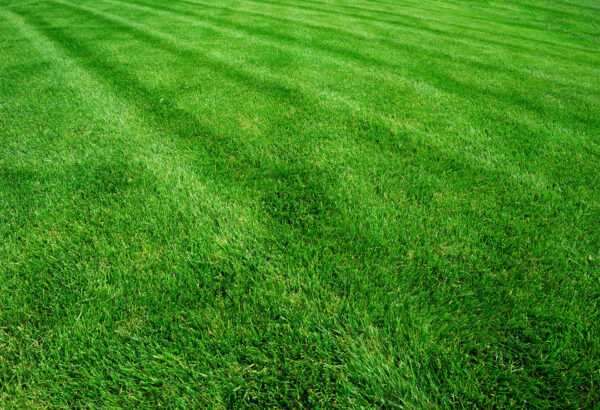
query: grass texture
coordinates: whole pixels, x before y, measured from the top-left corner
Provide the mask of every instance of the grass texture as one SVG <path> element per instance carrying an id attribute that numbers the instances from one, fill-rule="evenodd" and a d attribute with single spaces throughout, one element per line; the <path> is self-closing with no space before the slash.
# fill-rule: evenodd
<path id="1" fill-rule="evenodd" d="M 600 9 L 596 0 L 83 0 L 0 0 L 0 407 L 407 407 L 597 407 L 600 403 Z"/>

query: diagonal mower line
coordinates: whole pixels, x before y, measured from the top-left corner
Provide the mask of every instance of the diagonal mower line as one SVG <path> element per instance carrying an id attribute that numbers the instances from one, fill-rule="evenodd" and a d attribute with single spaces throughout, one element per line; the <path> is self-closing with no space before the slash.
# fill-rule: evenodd
<path id="1" fill-rule="evenodd" d="M 119 85 L 127 84 L 131 85 L 135 84 L 133 77 L 128 76 L 123 70 L 119 74 L 124 76 L 122 84 L 107 80 L 107 76 L 99 70 L 92 69 L 71 53 L 66 48 L 52 42 L 49 38 L 29 24 L 19 15 L 13 12 L 0 9 L 0 14 L 10 22 L 32 45 L 34 50 L 42 57 L 49 60 L 60 68 L 64 67 L 62 76 L 68 76 L 69 83 L 77 85 L 83 95 L 89 98 L 98 99 L 98 95 L 107 97 L 101 100 L 107 101 L 118 111 L 123 109 L 117 106 L 112 96 L 122 96 L 123 90 Z M 214 178 L 203 182 L 200 179 L 200 174 L 196 172 L 192 173 L 188 172 L 196 163 L 207 161 L 211 158 L 211 152 L 207 150 L 204 160 L 198 158 L 198 148 L 203 148 L 195 145 L 194 153 L 187 156 L 179 155 L 175 157 L 168 154 L 171 146 L 181 144 L 181 140 L 174 140 L 168 137 L 169 131 L 163 127 L 162 132 L 156 132 L 156 128 L 145 132 L 127 131 L 128 126 L 123 123 L 127 136 L 126 145 L 131 152 L 131 158 L 145 161 L 154 174 L 162 180 L 176 192 L 181 187 L 168 181 L 173 178 L 185 178 L 188 182 L 192 182 L 193 188 L 205 195 L 209 195 L 209 186 L 213 184 Z M 147 112 L 144 116 L 140 107 L 134 103 L 131 98 L 117 100 L 119 104 L 124 104 L 136 114 L 136 126 L 146 127 L 147 121 Z M 220 209 L 228 209 L 232 208 L 231 198 L 222 198 L 213 193 L 211 201 L 218 203 Z M 160 156 L 161 169 L 156 169 L 150 159 L 150 157 Z M 216 139 L 216 134 L 210 134 L 207 129 L 202 131 Z M 144 90 L 134 85 L 135 91 L 139 92 Z M 161 115 L 158 110 L 153 114 L 157 117 Z M 131 137 L 136 138 L 136 142 L 129 141 Z M 247 208 L 242 212 L 247 213 L 251 210 Z M 214 167 L 205 167 L 208 171 Z M 180 149 L 180 154 L 186 151 Z M 93 92 L 87 91 L 93 88 Z"/>
<path id="2" fill-rule="evenodd" d="M 340 11 L 335 15 L 341 15 L 358 20 L 392 27 L 397 30 L 407 27 L 412 27 L 416 29 L 425 30 L 442 35 L 447 32 L 438 27 L 424 26 L 421 23 L 423 19 L 417 18 L 411 15 L 406 14 L 403 21 L 393 20 L 364 15 L 359 13 L 345 12 Z M 517 40 L 530 42 L 534 44 L 541 42 L 552 48 L 564 48 L 586 53 L 588 57 L 594 50 L 586 47 L 557 43 L 546 40 L 524 36 L 512 35 L 504 33 L 504 36 L 511 37 Z M 283 3 L 279 1 L 271 0 L 246 0 L 249 2 L 300 10 L 313 13 L 330 14 L 328 9 L 308 6 L 295 3 Z M 497 31 L 471 27 L 455 23 L 450 23 L 444 20 L 425 18 L 425 20 L 430 20 L 435 24 L 442 24 L 462 30 L 469 30 L 494 36 L 498 35 Z M 489 37 L 478 37 L 479 40 L 490 41 Z"/>
<path id="3" fill-rule="evenodd" d="M 149 29 L 145 26 L 112 14 L 99 11 L 63 1 L 57 1 L 57 3 L 83 11 L 120 25 L 128 30 L 132 30 L 145 36 L 155 44 L 157 39 L 175 52 L 180 53 L 200 62 L 218 71 L 223 71 L 246 84 L 252 84 L 263 92 L 267 92 L 277 98 L 282 98 L 289 103 L 297 104 L 298 102 L 314 100 L 310 93 L 311 89 L 301 85 L 296 88 L 288 86 L 289 81 L 280 76 L 275 76 L 256 69 L 242 69 L 236 64 L 218 54 L 201 52 L 191 44 L 181 41 L 170 35 Z M 396 134 L 379 118 L 374 125 L 373 118 L 365 117 L 363 112 L 359 112 L 348 105 L 347 100 L 343 100 L 345 109 L 349 109 L 355 122 L 358 118 L 365 127 L 364 132 L 359 135 L 363 143 L 374 144 L 382 148 L 382 135 L 388 135 L 394 138 L 384 143 L 390 149 L 397 150 Z M 481 170 L 485 169 L 489 172 L 503 174 L 521 181 L 532 181 L 537 180 L 536 186 L 547 186 L 546 182 L 541 184 L 539 180 L 541 176 L 523 172 L 514 168 L 507 168 L 507 162 L 501 162 L 503 169 L 499 169 L 494 165 L 491 169 L 489 161 L 474 157 L 460 159 L 464 164 Z M 319 93 L 317 103 L 320 107 L 319 99 L 325 97 L 332 103 L 340 102 L 332 99 L 327 94 Z M 410 139 L 412 144 L 416 143 L 413 136 L 402 134 L 403 145 Z M 456 163 L 458 152 L 450 151 L 450 163 Z M 303 91 L 309 90 L 308 95 Z"/>
<path id="4" fill-rule="evenodd" d="M 407 65 L 390 63 L 380 59 L 370 57 L 347 48 L 305 39 L 297 36 L 285 34 L 275 31 L 232 22 L 227 19 L 199 15 L 195 12 L 166 8 L 155 5 L 147 7 L 139 5 L 140 1 L 136 1 L 136 5 L 116 0 L 104 0 L 109 2 L 135 8 L 162 16 L 167 13 L 170 18 L 197 25 L 229 35 L 236 36 L 240 34 L 246 37 L 251 41 L 277 48 L 286 51 L 292 43 L 296 49 L 307 55 L 307 50 L 317 49 L 330 55 L 332 62 L 339 64 L 341 60 L 371 77 L 375 77 L 379 81 L 386 81 L 390 78 L 402 83 L 411 82 L 411 86 L 415 85 L 413 79 L 395 74 L 389 74 L 390 69 L 407 69 Z M 490 98 L 524 108 L 530 113 L 528 121 L 538 122 L 539 114 L 538 102 L 517 90 L 517 99 L 514 95 L 515 91 L 503 92 L 487 87 L 466 86 L 465 84 L 445 74 L 442 70 L 427 66 L 430 58 L 443 59 L 454 64 L 456 57 L 444 52 L 432 51 L 425 48 L 412 45 L 403 46 L 403 52 L 410 52 L 421 64 L 411 61 L 412 65 L 416 65 L 428 75 L 420 75 L 420 81 L 425 82 L 432 76 L 440 80 L 430 85 L 445 92 L 463 97 L 467 101 L 471 99 L 473 93 L 484 99 Z M 506 74 L 507 68 L 468 59 L 459 59 L 460 64 L 473 68 L 494 72 L 500 74 Z M 578 95 L 569 97 L 583 106 L 591 102 Z M 549 110 L 554 114 L 560 116 L 568 114 L 560 108 L 553 111 L 551 107 L 544 107 L 545 112 Z M 373 75 L 373 66 L 381 68 L 383 77 Z M 550 80 L 539 78 L 540 88 L 545 87 Z M 521 73 L 529 78 L 537 78 L 529 73 Z M 411 74 L 417 75 L 417 69 L 411 68 Z M 468 94 L 460 93 L 460 89 L 468 89 Z M 264 39 L 258 41 L 257 36 Z M 207 18 L 212 24 L 206 22 Z M 587 120 L 582 118 L 583 123 Z"/>
<path id="5" fill-rule="evenodd" d="M 200 5 L 204 8 L 230 11 L 286 24 L 300 25 L 309 29 L 317 31 L 324 36 L 330 35 L 332 30 L 342 38 L 348 37 L 371 44 L 375 42 L 396 51 L 413 55 L 437 58 L 451 59 L 473 68 L 493 71 L 497 73 L 504 73 L 508 71 L 537 79 L 545 84 L 550 83 L 572 87 L 584 88 L 587 93 L 592 93 L 596 91 L 582 85 L 580 81 L 564 83 L 527 68 L 498 65 L 471 57 L 467 54 L 452 54 L 441 50 L 437 47 L 417 46 L 411 42 L 398 40 L 393 38 L 362 35 L 354 31 L 327 25 L 321 25 L 287 17 L 274 16 L 270 14 L 250 11 L 245 9 L 233 8 L 207 4 L 197 1 L 180 0 L 179 4 Z M 350 59 L 361 68 L 381 67 L 387 69 L 403 69 L 405 65 L 394 63 L 357 52 L 355 49 L 331 44 L 314 39 L 306 39 L 301 37 L 284 34 L 279 31 L 234 22 L 229 19 L 207 15 L 195 9 L 189 10 L 158 5 L 154 2 L 148 2 L 140 0 L 131 0 L 118 2 L 131 7 L 135 4 L 148 7 L 156 10 L 169 11 L 176 15 L 195 17 L 196 24 L 205 24 L 208 28 L 207 19 L 222 28 L 237 32 L 241 31 L 253 35 L 262 35 L 266 37 L 275 37 L 284 44 L 295 43 L 311 49 L 315 49 L 346 59 Z M 453 36 L 444 40 L 460 46 L 476 44 Z M 365 66 L 364 62 L 370 63 Z"/>

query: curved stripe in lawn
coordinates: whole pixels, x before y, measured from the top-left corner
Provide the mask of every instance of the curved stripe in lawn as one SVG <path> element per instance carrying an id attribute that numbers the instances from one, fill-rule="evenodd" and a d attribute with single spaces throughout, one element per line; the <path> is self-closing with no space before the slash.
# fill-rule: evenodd
<path id="1" fill-rule="evenodd" d="M 359 133 L 353 133 L 353 137 L 359 137 L 363 143 L 374 144 L 387 147 L 396 150 L 395 146 L 399 141 L 386 123 L 380 118 L 373 124 L 373 118 L 365 118 L 363 112 L 356 112 L 356 109 L 349 105 L 347 99 L 341 100 L 331 100 L 327 93 L 320 92 L 319 98 L 324 97 L 335 104 L 341 102 L 358 116 L 352 115 L 352 121 L 356 121 L 359 117 L 361 122 L 369 125 L 365 127 L 361 125 Z M 271 94 L 276 90 L 275 95 L 281 96 L 285 94 L 294 101 L 301 101 L 307 98 L 310 100 L 314 90 L 299 85 L 291 88 L 285 78 L 264 73 L 260 71 L 250 70 L 254 75 L 248 76 L 248 69 L 242 70 L 240 66 L 235 66 L 234 71 L 239 78 L 244 78 L 243 82 L 254 83 L 256 82 L 255 74 L 261 75 L 270 86 L 259 85 L 258 88 Z M 95 10 L 65 2 L 59 2 L 72 7 L 81 9 L 89 13 L 96 14 L 104 18 L 111 19 L 127 27 L 140 31 L 151 38 L 156 39 L 156 31 L 152 30 L 148 31 L 144 26 L 112 14 L 99 12 Z M 173 37 L 163 33 L 158 37 L 165 40 L 177 49 L 193 58 L 203 60 L 207 58 L 207 55 L 199 51 L 192 45 L 188 47 L 185 43 Z M 522 130 L 521 135 L 529 135 L 535 138 L 530 143 L 532 149 L 541 147 L 540 143 L 535 141 L 536 136 L 541 134 L 536 131 L 526 131 L 529 126 L 525 123 L 504 118 L 502 113 L 495 114 L 491 113 L 489 115 L 497 115 L 499 120 L 507 122 L 514 122 L 513 127 Z M 231 63 L 219 56 L 214 55 L 209 56 L 219 62 L 215 65 L 222 67 L 222 64 L 228 65 L 232 68 Z M 478 158 L 470 158 L 466 160 L 476 159 L 477 166 L 486 166 L 490 163 L 490 159 Z M 519 175 L 523 174 L 523 170 L 515 171 L 514 164 L 511 166 L 505 164 L 514 170 L 508 172 L 509 175 Z M 526 174 L 535 175 L 531 172 L 537 171 L 535 164 L 531 164 L 531 171 L 525 171 Z M 499 160 L 492 160 L 493 163 L 505 163 Z M 406 139 L 409 135 L 403 134 L 401 139 Z M 505 141 L 501 139 L 499 142 L 504 143 L 512 143 L 509 141 Z M 307 90 L 308 94 L 301 91 L 303 89 Z M 382 141 L 382 136 L 386 136 Z M 489 152 L 484 152 L 489 156 Z M 453 156 L 457 154 L 454 151 Z"/>
<path id="2" fill-rule="evenodd" d="M 479 27 L 472 27 L 440 20 L 428 18 L 420 19 L 407 14 L 402 21 L 379 18 L 358 13 L 344 12 L 339 11 L 334 15 L 341 15 L 356 20 L 364 21 L 375 25 L 382 24 L 397 29 L 401 29 L 407 27 L 412 27 L 416 29 L 430 31 L 442 35 L 447 32 L 440 27 L 424 26 L 422 20 L 430 20 L 434 23 L 463 30 L 472 31 L 477 33 L 490 35 L 493 37 L 500 35 L 517 40 L 530 42 L 533 45 L 540 43 L 546 45 L 552 49 L 561 48 L 577 51 L 584 52 L 588 58 L 594 56 L 590 54 L 595 50 L 586 46 L 565 44 L 521 35 L 517 35 L 490 30 Z M 280 7 L 322 14 L 326 16 L 332 13 L 327 9 L 307 6 L 303 4 L 291 3 L 284 3 L 279 1 L 267 0 L 246 0 L 249 2 L 263 4 L 273 7 Z M 470 37 L 483 41 L 493 41 L 488 37 L 476 36 L 471 32 Z M 593 39 L 593 34 L 588 35 Z M 558 52 L 555 56 L 559 57 Z"/>
<path id="3" fill-rule="evenodd" d="M 541 49 L 545 52 L 540 53 L 540 41 L 533 39 L 526 40 L 531 45 L 518 44 L 513 41 L 504 41 L 498 39 L 498 33 L 488 33 L 492 37 L 484 36 L 485 37 L 469 35 L 457 40 L 455 32 L 448 30 L 443 30 L 439 27 L 434 28 L 428 25 L 413 23 L 406 23 L 401 25 L 394 25 L 390 28 L 397 32 L 403 32 L 425 34 L 431 36 L 442 37 L 445 41 L 481 47 L 482 43 L 515 51 L 524 55 L 539 56 L 545 57 L 550 56 L 555 59 L 568 61 L 579 66 L 581 65 L 581 59 L 595 59 L 589 64 L 589 68 L 595 67 L 597 57 L 593 50 L 578 50 L 584 53 L 582 56 L 576 57 L 563 53 L 555 52 L 557 46 L 553 43 L 546 48 Z M 195 5 L 201 5 L 207 8 L 218 8 L 218 6 L 195 0 L 180 0 L 175 4 L 180 3 Z M 286 7 L 282 4 L 278 2 L 276 3 L 269 3 L 269 9 L 276 7 Z M 327 18 L 330 14 L 323 11 L 321 18 Z M 244 12 L 253 13 L 260 13 L 255 11 L 250 11 L 243 9 Z M 387 37 L 387 41 L 393 42 L 393 37 Z M 247 0 L 246 3 L 251 3 L 259 0 Z M 339 30 L 343 30 L 343 27 L 335 26 Z M 311 18 L 315 15 L 307 15 L 306 18 Z M 522 38 L 517 37 L 516 40 L 523 41 Z M 295 21 L 299 22 L 302 20 L 294 19 Z M 242 9 L 234 8 L 236 11 Z M 261 12 L 261 14 L 272 15 Z M 314 20 L 310 23 L 314 24 Z"/>
<path id="4" fill-rule="evenodd" d="M 349 36 L 353 39 L 366 42 L 366 47 L 371 48 L 381 45 L 405 53 L 412 59 L 426 55 L 435 58 L 450 58 L 454 61 L 458 61 L 475 68 L 484 69 L 501 73 L 518 73 L 530 78 L 535 77 L 545 84 L 550 83 L 567 86 L 571 89 L 581 89 L 587 93 L 600 95 L 595 88 L 582 84 L 581 77 L 576 80 L 565 82 L 550 78 L 547 74 L 534 71 L 525 62 L 523 67 L 516 64 L 510 65 L 499 65 L 472 57 L 473 51 L 469 50 L 460 54 L 441 51 L 438 44 L 430 46 L 417 46 L 411 41 L 403 41 L 387 37 L 372 36 L 333 26 L 316 24 L 293 18 L 276 16 L 244 9 L 225 7 L 194 1 L 181 0 L 176 3 L 195 5 L 200 4 L 203 8 L 207 8 L 224 11 L 229 11 L 287 24 L 291 24 L 295 27 L 302 26 L 322 34 L 322 38 L 327 38 L 328 42 L 321 41 L 313 38 L 307 39 L 283 35 L 279 32 L 261 30 L 266 35 L 279 38 L 287 43 L 291 42 L 300 43 L 304 45 L 341 56 L 353 57 L 360 62 L 371 62 L 376 65 L 388 68 L 402 68 L 406 65 L 390 63 L 359 53 L 356 48 L 336 46 L 328 43 L 333 32 L 342 40 L 346 40 Z M 221 26 L 243 30 L 252 34 L 261 32 L 259 27 L 240 24 L 224 18 L 207 15 L 196 9 L 191 10 L 178 8 L 173 6 L 168 7 L 150 0 L 128 0 L 119 3 L 126 5 L 137 4 L 160 10 L 170 11 L 176 14 L 196 17 L 200 24 L 208 19 L 216 23 L 223 22 Z M 467 45 L 471 47 L 480 44 L 464 39 L 448 36 L 444 41 L 461 46 Z M 554 59 L 543 63 L 552 65 L 546 69 L 554 73 L 561 69 L 568 70 L 569 75 L 573 75 L 573 67 L 565 67 L 561 65 L 556 65 Z M 528 52 L 524 52 L 521 56 L 532 57 L 531 49 L 527 48 Z M 426 36 L 439 41 L 434 35 L 423 32 Z M 565 54 L 560 54 L 557 59 L 561 59 Z M 574 98 L 578 98 L 579 94 L 574 94 Z M 578 64 L 579 69 L 583 68 Z"/>
<path id="5" fill-rule="evenodd" d="M 110 13 L 105 13 L 86 7 L 59 1 L 58 3 L 93 14 L 143 34 L 150 40 L 155 42 L 157 38 L 182 53 L 220 70 L 225 68 L 234 70 L 228 72 L 229 77 L 233 75 L 248 84 L 254 83 L 262 92 L 266 92 L 279 98 L 285 96 L 290 101 L 312 100 L 315 90 L 299 85 L 290 88 L 289 80 L 256 69 L 250 70 L 244 69 L 219 55 L 208 55 L 198 50 L 194 45 L 190 45 L 172 36 L 157 32 L 139 24 Z M 328 93 L 319 92 L 318 97 L 327 99 L 335 105 L 340 103 L 352 113 L 350 121 L 355 124 L 357 120 L 361 125 L 357 128 L 353 125 L 352 138 L 359 138 L 362 142 L 370 145 L 374 144 L 380 147 L 386 147 L 395 151 L 402 140 L 415 137 L 407 133 L 397 134 L 393 132 L 385 119 L 368 117 L 348 103 L 348 99 L 338 100 L 337 96 L 333 101 Z M 527 162 L 529 169 L 525 171 L 521 168 L 526 162 L 519 161 L 520 165 L 507 163 L 505 158 L 489 158 L 490 152 L 481 147 L 483 158 L 464 156 L 458 162 L 473 161 L 472 165 L 478 167 L 487 167 L 493 164 L 494 170 L 498 173 L 497 164 L 502 164 L 501 169 L 509 175 L 520 180 L 522 175 L 529 175 L 526 180 L 539 180 L 538 168 L 535 163 Z M 528 130 L 529 125 L 521 120 L 503 118 L 503 112 L 486 114 L 491 118 L 497 116 L 498 120 L 511 123 L 514 130 L 520 130 L 520 138 L 519 145 L 528 144 L 528 149 L 522 152 L 520 147 L 513 147 L 526 155 L 530 155 L 544 145 L 535 139 L 545 134 L 534 130 Z M 498 143 L 511 145 L 512 141 L 501 138 L 496 140 Z M 451 157 L 455 157 L 458 153 L 455 147 L 451 147 Z M 438 145 L 435 149 L 447 151 L 449 147 Z M 521 138 L 528 135 L 531 139 L 528 143 Z M 263 78 L 258 84 L 256 75 Z M 561 163 L 557 162 L 556 167 L 562 167 Z M 554 138 L 560 138 L 560 134 L 555 134 Z M 301 90 L 308 90 L 307 94 Z M 467 90 L 461 91 L 468 94 Z M 487 138 L 493 137 L 489 134 Z M 455 163 L 456 158 L 451 161 Z"/>
<path id="6" fill-rule="evenodd" d="M 494 119 L 501 123 L 510 123 L 514 129 L 519 130 L 520 140 L 520 145 L 530 144 L 528 151 L 536 150 L 543 146 L 537 139 L 545 125 L 538 116 L 539 108 L 536 101 L 519 98 L 518 93 L 516 97 L 510 90 L 504 91 L 496 91 L 484 88 L 479 88 L 450 76 L 438 69 L 424 65 L 417 64 L 423 72 L 422 79 L 435 87 L 459 96 L 467 102 L 474 98 L 500 103 L 500 106 L 509 107 L 512 103 L 531 110 L 532 115 L 526 115 L 522 111 L 519 118 L 509 118 L 502 112 L 490 112 L 486 114 L 490 119 Z M 129 7 L 138 8 L 155 14 L 162 15 L 166 13 L 172 18 L 188 23 L 193 23 L 211 29 L 216 29 L 218 32 L 236 36 L 240 35 L 249 36 L 254 43 L 259 40 L 247 32 L 231 29 L 227 22 L 223 22 L 224 28 L 217 28 L 206 22 L 188 18 L 171 11 L 163 11 L 150 7 L 129 5 Z M 378 118 L 387 123 L 390 121 L 373 110 L 362 106 L 362 111 Z M 292 82 L 294 89 L 306 90 L 308 94 L 315 93 L 316 89 L 307 87 L 297 82 Z M 361 108 L 349 98 L 343 97 L 346 104 L 356 110 Z M 368 72 L 369 67 L 361 64 L 360 57 L 356 57 L 355 66 Z M 552 113 L 558 115 L 572 115 L 567 111 L 556 108 Z M 288 36 L 280 41 L 286 45 L 295 39 Z M 266 34 L 266 44 L 270 47 L 276 46 Z M 277 76 L 277 80 L 290 84 L 290 79 Z M 113 0 L 106 0 L 108 3 L 121 4 L 121 2 Z M 560 139 L 563 135 L 555 134 L 553 138 Z M 320 98 L 328 94 L 322 92 L 318 94 Z M 405 78 L 393 77 L 404 82 Z M 589 121 L 584 116 L 581 121 Z M 594 123 L 586 125 L 593 128 Z M 536 166 L 532 166 L 531 171 L 535 170 Z M 340 98 L 338 93 L 334 99 Z M 582 144 L 586 140 L 580 138 Z M 510 140 L 505 143 L 512 144 Z M 529 138 L 529 142 L 525 137 Z"/>
<path id="7" fill-rule="evenodd" d="M 546 94 L 539 98 L 532 98 L 518 86 L 500 91 L 496 86 L 480 87 L 464 82 L 457 87 L 456 79 L 443 72 L 454 66 L 459 72 L 465 67 L 482 70 L 484 76 L 488 70 L 506 76 L 508 72 L 512 72 L 509 67 L 486 63 L 448 53 L 407 44 L 402 47 L 407 57 L 403 64 L 392 63 L 357 52 L 353 49 L 337 46 L 276 31 L 234 22 L 230 20 L 212 16 L 200 15 L 197 12 L 164 7 L 152 4 L 147 7 L 137 4 L 149 4 L 139 0 L 135 4 L 115 0 L 104 0 L 111 3 L 121 4 L 160 15 L 169 12 L 169 17 L 235 36 L 239 34 L 254 38 L 260 36 L 269 47 L 276 46 L 283 50 L 289 49 L 291 44 L 311 50 L 317 49 L 345 61 L 351 60 L 355 67 L 371 76 L 372 66 L 380 67 L 384 78 L 378 76 L 377 81 L 387 82 L 387 78 L 399 79 L 390 69 L 406 70 L 409 66 L 414 68 L 406 78 L 417 78 L 447 92 L 467 97 L 484 99 L 495 97 L 505 105 L 517 105 L 525 108 L 535 115 L 545 113 L 560 117 L 569 115 L 583 123 L 589 123 L 594 126 L 595 116 L 582 116 L 585 109 L 580 107 L 593 106 L 597 99 L 586 99 L 579 94 L 572 94 L 569 99 L 577 104 L 571 103 L 569 110 L 550 104 L 543 105 Z M 537 90 L 545 90 L 550 79 L 536 79 L 536 84 L 531 84 L 530 88 Z M 431 58 L 444 60 L 443 66 L 445 70 L 430 67 L 429 62 Z M 467 93 L 460 94 L 456 89 L 468 89 Z M 535 76 L 527 74 L 527 79 L 530 83 Z M 432 78 L 440 80 L 433 83 Z M 401 82 L 406 82 L 403 76 Z M 189 16 L 192 20 L 182 16 Z M 456 60 L 460 63 L 457 67 Z M 305 50 L 299 50 L 306 54 Z M 514 81 L 515 77 L 509 77 Z"/>
<path id="8" fill-rule="evenodd" d="M 321 223 L 315 231 L 312 224 L 294 225 L 303 218 L 303 208 L 291 208 L 291 215 L 287 215 L 279 210 L 267 207 L 266 211 L 274 222 L 287 227 L 276 231 L 285 237 L 277 239 L 284 242 L 294 239 L 301 246 L 312 238 L 316 238 L 327 243 L 352 265 L 366 256 L 362 253 L 356 254 L 355 248 L 363 249 L 368 248 L 369 244 L 360 242 L 366 238 L 344 237 L 345 232 L 340 232 L 338 226 L 333 225 L 338 218 L 331 216 L 339 212 L 328 198 L 336 177 L 331 171 L 314 165 L 306 155 L 296 151 L 294 155 L 301 154 L 300 162 L 305 161 L 298 168 L 271 171 L 266 167 L 266 172 L 257 167 L 255 158 L 246 157 L 241 161 L 247 161 L 257 174 L 246 179 L 232 178 L 219 160 L 237 154 L 235 140 L 228 139 L 235 144 L 227 144 L 227 137 L 215 135 L 203 124 L 201 119 L 188 111 L 177 107 L 163 91 L 153 93 L 125 70 L 116 65 L 111 65 L 101 61 L 98 54 L 75 37 L 67 35 L 63 30 L 44 26 L 49 21 L 38 17 L 28 17 L 29 21 L 42 32 L 69 51 L 71 56 L 93 72 L 95 76 L 103 79 L 118 93 L 145 113 L 145 122 L 161 132 L 168 133 L 175 132 L 180 139 L 198 138 L 210 144 L 201 146 L 208 154 L 205 159 L 214 158 L 210 163 L 202 164 L 202 170 L 208 170 L 214 165 L 220 173 L 214 177 L 226 177 L 229 183 L 244 183 L 248 194 L 258 192 L 259 200 L 273 195 L 273 188 L 277 187 L 285 193 L 289 190 L 295 190 L 300 196 L 292 198 L 299 202 L 291 205 L 296 206 L 315 201 L 326 201 L 329 220 L 317 221 Z M 353 271 L 355 276 L 346 278 L 345 284 L 353 284 L 347 289 L 340 289 L 336 278 L 327 278 L 323 283 L 331 280 L 329 291 L 344 295 L 346 291 L 358 292 L 362 287 L 379 286 L 383 288 L 391 284 L 372 272 L 370 276 L 363 275 L 364 264 L 361 269 Z M 353 296 L 366 300 L 371 300 L 367 291 Z M 308 184 L 310 196 L 304 197 L 304 193 L 301 189 L 304 183 Z M 163 97 L 163 109 L 151 103 Z M 256 180 L 273 182 L 262 186 L 256 185 Z M 370 257 L 385 250 L 371 250 Z M 376 261 L 380 263 L 384 257 L 383 252 Z M 287 245 L 293 249 L 293 243 Z"/>
<path id="9" fill-rule="evenodd" d="M 405 4 L 398 4 L 394 5 L 394 11 L 377 8 L 367 5 L 360 7 L 360 3 L 355 4 L 325 3 L 313 0 L 303 0 L 302 4 L 309 3 L 322 6 L 327 6 L 327 10 L 331 10 L 333 14 L 337 13 L 338 9 L 353 10 L 360 12 L 403 18 L 410 17 L 416 17 L 422 20 L 436 23 L 447 24 L 445 20 L 427 17 L 415 13 L 415 10 L 425 11 L 430 16 L 433 12 L 439 17 L 446 17 L 450 14 L 454 17 L 459 17 L 466 20 L 476 22 L 478 26 L 462 26 L 468 30 L 478 29 L 483 22 L 488 27 L 495 26 L 499 30 L 505 31 L 511 28 L 518 27 L 545 34 L 548 34 L 548 29 L 553 27 L 548 27 L 541 25 L 536 21 L 531 21 L 519 19 L 496 13 L 490 13 L 490 8 L 485 9 L 490 14 L 484 17 L 477 15 L 468 14 L 464 13 L 465 8 L 456 7 L 452 8 L 445 3 L 440 2 L 436 3 L 430 1 L 425 8 L 422 3 L 419 4 L 413 3 L 409 6 Z M 571 20 L 574 19 L 581 23 L 599 22 L 600 20 L 592 18 L 581 18 L 581 15 L 564 12 L 561 17 L 568 16 Z M 398 8 L 403 6 L 407 9 L 408 13 L 397 13 Z"/>
<path id="10" fill-rule="evenodd" d="M 158 39 L 164 41 L 178 52 L 220 71 L 227 70 L 227 76 L 237 78 L 245 84 L 256 84 L 256 88 L 262 92 L 266 92 L 296 106 L 298 102 L 314 100 L 320 107 L 325 106 L 318 101 L 323 98 L 336 105 L 340 103 L 351 113 L 350 120 L 353 124 L 353 138 L 359 138 L 362 143 L 373 145 L 396 151 L 400 142 L 399 137 L 390 127 L 388 120 L 378 115 L 374 118 L 365 116 L 365 110 L 359 110 L 348 98 L 338 99 L 337 95 L 332 99 L 328 92 L 319 92 L 316 99 L 311 96 L 316 91 L 298 84 L 290 87 L 288 79 L 272 75 L 259 70 L 248 70 L 232 64 L 229 60 L 217 55 L 210 55 L 200 52 L 197 48 L 169 35 L 150 30 L 144 26 L 112 14 L 100 12 L 89 8 L 61 1 L 57 2 L 79 9 L 117 23 L 150 37 L 153 43 Z M 507 166 L 507 174 L 519 178 L 524 173 L 529 174 L 526 180 L 538 179 L 532 173 L 515 168 L 502 159 L 491 159 L 492 163 L 503 164 L 503 168 Z M 459 161 L 475 161 L 472 165 L 478 167 L 485 167 L 490 165 L 489 151 L 484 151 L 487 158 L 467 157 Z M 401 136 L 402 140 L 413 137 L 403 132 Z M 452 151 L 452 157 L 459 155 L 459 151 Z M 537 135 L 537 132 L 530 131 L 529 135 Z M 515 124 L 516 127 L 521 128 L 525 125 Z M 258 81 L 257 74 L 264 79 Z M 366 114 L 375 115 L 371 111 Z M 455 163 L 456 157 L 450 162 Z M 442 144 L 437 148 L 442 150 Z"/>
<path id="11" fill-rule="evenodd" d="M 350 125 L 354 131 L 351 135 L 355 138 L 360 137 L 361 143 L 370 145 L 374 147 L 373 155 L 379 155 L 378 150 L 385 146 L 394 151 L 406 152 L 405 149 L 410 149 L 413 154 L 421 157 L 420 166 L 436 174 L 443 173 L 445 184 L 454 181 L 458 190 L 466 189 L 461 182 L 460 176 L 475 172 L 479 174 L 487 174 L 490 182 L 496 180 L 505 180 L 507 175 L 514 178 L 515 182 L 530 184 L 537 190 L 547 185 L 544 183 L 540 184 L 539 176 L 523 177 L 522 173 L 515 170 L 504 170 L 498 169 L 497 165 L 493 165 L 487 160 L 483 161 L 469 156 L 465 157 L 465 153 L 456 151 L 444 152 L 442 146 L 436 146 L 434 151 L 431 151 L 432 146 L 422 146 L 419 141 L 409 141 L 413 138 L 409 134 L 395 135 L 390 129 L 369 119 L 349 118 L 343 121 L 351 121 Z M 268 91 L 270 95 L 292 104 L 298 104 L 302 99 L 285 92 L 281 93 L 281 86 L 276 86 L 272 89 L 272 83 L 268 85 L 262 82 L 256 83 L 256 79 L 240 74 L 236 69 L 230 70 L 219 64 L 211 63 L 210 67 L 229 76 L 234 73 L 236 78 L 248 85 L 254 83 L 261 92 Z M 175 121 L 175 125 L 188 122 L 191 113 L 179 109 L 173 113 L 168 110 L 161 110 L 158 114 L 162 118 L 169 119 L 181 117 L 181 121 Z M 123 81 L 120 75 L 115 77 L 126 91 L 135 80 L 129 76 L 130 81 Z M 180 135 L 186 138 L 190 138 L 190 129 L 185 127 L 176 129 Z M 402 137 L 402 142 L 398 140 L 393 144 L 385 138 L 394 137 Z M 105 70 L 110 73 L 111 68 L 101 63 L 98 71 Z M 170 43 L 168 48 L 175 53 L 181 53 L 181 47 L 173 48 Z M 65 38 L 65 45 L 75 42 L 74 38 Z M 156 37 L 150 37 L 154 44 L 156 44 Z M 201 133 L 192 133 L 192 135 L 201 135 Z M 432 157 L 428 162 L 427 157 Z"/>

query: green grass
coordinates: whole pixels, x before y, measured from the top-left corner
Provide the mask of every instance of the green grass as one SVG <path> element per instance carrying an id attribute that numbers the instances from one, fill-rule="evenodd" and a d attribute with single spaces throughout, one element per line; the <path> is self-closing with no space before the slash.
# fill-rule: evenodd
<path id="1" fill-rule="evenodd" d="M 595 0 L 54 0 L 0 0 L 0 407 L 409 407 L 600 407 L 600 7 Z"/>

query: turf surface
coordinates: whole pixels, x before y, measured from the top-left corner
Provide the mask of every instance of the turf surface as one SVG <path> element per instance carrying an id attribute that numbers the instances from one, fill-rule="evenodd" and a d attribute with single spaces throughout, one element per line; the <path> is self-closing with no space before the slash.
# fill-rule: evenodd
<path id="1" fill-rule="evenodd" d="M 589 407 L 600 406 L 600 7 L 595 0 L 546 1 L 542 0 L 201 0 L 0 0 L 0 407 L 210 406 L 405 407 L 490 406 Z"/>

